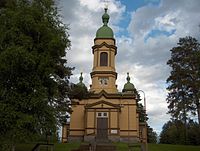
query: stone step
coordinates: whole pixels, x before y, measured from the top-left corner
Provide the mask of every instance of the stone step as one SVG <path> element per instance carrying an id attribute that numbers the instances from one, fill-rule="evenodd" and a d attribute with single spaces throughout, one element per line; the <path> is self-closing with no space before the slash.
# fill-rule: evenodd
<path id="1" fill-rule="evenodd" d="M 97 144 L 96 147 L 96 151 L 116 151 L 116 146 L 112 144 Z"/>
<path id="2" fill-rule="evenodd" d="M 79 149 L 74 149 L 70 151 L 117 151 L 116 148 L 117 147 L 113 144 L 110 144 L 106 143 L 104 144 L 96 144 L 96 146 L 93 146 L 89 144 L 84 144 L 80 145 Z"/>

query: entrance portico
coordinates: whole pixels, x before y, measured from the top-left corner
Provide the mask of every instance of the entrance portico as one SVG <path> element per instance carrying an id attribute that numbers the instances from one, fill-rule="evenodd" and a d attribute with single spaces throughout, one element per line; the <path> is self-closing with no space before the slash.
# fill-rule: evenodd
<path id="1" fill-rule="evenodd" d="M 102 141 L 103 140 L 105 141 L 109 139 L 112 139 L 113 135 L 116 139 L 116 136 L 119 136 L 119 116 L 121 109 L 120 111 L 120 106 L 109 102 L 107 101 L 102 100 L 97 102 L 96 102 L 85 106 L 85 134 L 84 139 L 85 141 L 96 140 Z"/>

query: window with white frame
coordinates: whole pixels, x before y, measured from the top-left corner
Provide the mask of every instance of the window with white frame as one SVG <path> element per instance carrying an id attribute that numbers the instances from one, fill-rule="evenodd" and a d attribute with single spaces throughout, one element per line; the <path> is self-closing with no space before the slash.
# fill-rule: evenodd
<path id="1" fill-rule="evenodd" d="M 97 117 L 108 117 L 108 113 L 106 112 L 98 112 L 97 115 Z"/>

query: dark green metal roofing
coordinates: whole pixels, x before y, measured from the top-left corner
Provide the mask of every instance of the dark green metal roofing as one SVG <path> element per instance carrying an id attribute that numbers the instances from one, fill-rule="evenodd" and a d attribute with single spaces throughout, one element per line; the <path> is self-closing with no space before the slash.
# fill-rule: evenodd
<path id="1" fill-rule="evenodd" d="M 96 38 L 113 38 L 114 36 L 113 31 L 110 27 L 109 28 L 107 24 L 108 24 L 110 16 L 109 18 L 109 15 L 107 13 L 107 8 L 105 8 L 105 12 L 102 17 L 102 20 L 104 25 L 97 30 L 96 34 Z"/>
<path id="2" fill-rule="evenodd" d="M 136 90 L 134 85 L 131 83 L 130 84 L 130 80 L 129 73 L 127 73 L 127 82 L 124 86 L 123 90 L 121 91 L 126 92 L 134 92 Z"/>

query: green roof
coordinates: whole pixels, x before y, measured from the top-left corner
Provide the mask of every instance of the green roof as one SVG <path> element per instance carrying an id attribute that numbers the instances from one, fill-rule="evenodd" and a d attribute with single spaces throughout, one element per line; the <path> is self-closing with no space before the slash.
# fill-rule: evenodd
<path id="1" fill-rule="evenodd" d="M 103 20 L 104 25 L 97 30 L 96 34 L 96 38 L 113 38 L 114 37 L 113 30 L 109 27 L 108 27 L 107 23 L 108 25 L 109 19 L 109 15 L 107 13 L 107 8 L 105 8 L 105 12 L 102 17 L 102 22 Z"/>

